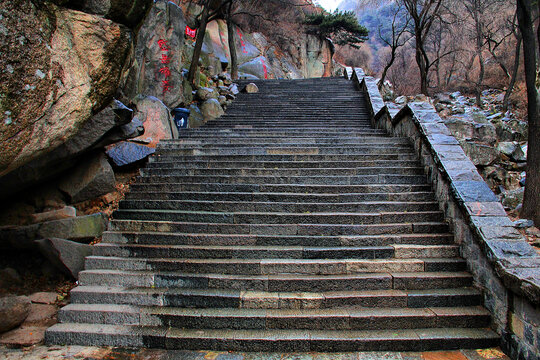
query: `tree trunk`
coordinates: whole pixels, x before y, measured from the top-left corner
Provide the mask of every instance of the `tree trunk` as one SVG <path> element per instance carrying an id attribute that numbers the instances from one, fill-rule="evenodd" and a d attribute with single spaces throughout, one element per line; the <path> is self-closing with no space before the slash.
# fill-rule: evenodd
<path id="1" fill-rule="evenodd" d="M 238 80 L 238 64 L 236 48 L 234 34 L 234 26 L 232 22 L 232 2 L 231 2 L 228 9 L 227 18 L 227 22 L 228 42 L 230 54 L 231 64 L 231 76 L 233 80 Z"/>
<path id="2" fill-rule="evenodd" d="M 518 33 L 517 38 L 517 42 L 515 52 L 515 58 L 513 68 L 509 85 L 504 97 L 503 104 L 505 111 L 509 110 L 510 97 L 514 89 L 518 74 L 519 70 L 521 52 L 522 38 L 521 33 Z"/>
<path id="3" fill-rule="evenodd" d="M 380 79 L 379 84 L 378 83 L 379 91 L 383 87 L 388 71 L 395 61 L 396 55 L 396 50 L 393 46 L 391 52 L 391 57 L 389 62 L 385 66 Z"/>
<path id="4" fill-rule="evenodd" d="M 428 71 L 427 64 L 424 58 L 423 53 L 423 42 L 421 36 L 417 35 L 416 38 L 416 61 L 419 68 L 420 74 L 421 89 L 421 93 L 429 97 L 428 86 Z"/>
<path id="5" fill-rule="evenodd" d="M 517 0 L 517 8 L 518 20 L 523 39 L 523 45 L 524 61 L 528 103 L 528 118 L 529 132 L 528 136 L 529 142 L 528 146 L 527 169 L 527 174 L 523 207 L 521 217 L 533 220 L 537 226 L 540 226 L 540 140 L 540 106 L 539 91 L 536 84 L 537 80 L 537 41 L 538 33 L 535 39 L 531 2 L 527 0 Z"/>
<path id="6" fill-rule="evenodd" d="M 207 0 L 203 6 L 203 10 L 199 27 L 197 30 L 197 34 L 195 46 L 193 56 L 192 58 L 187 80 L 193 85 L 194 85 L 195 76 L 197 72 L 203 43 L 207 25 L 208 17 L 209 12 L 210 0 Z"/>
<path id="7" fill-rule="evenodd" d="M 475 2 L 474 7 L 474 16 L 476 31 L 476 50 L 480 68 L 479 72 L 478 79 L 475 85 L 476 104 L 479 108 L 483 109 L 482 97 L 481 99 L 482 91 L 482 85 L 484 77 L 485 71 L 485 67 L 483 55 L 482 51 L 483 41 L 483 35 L 482 23 L 479 16 L 481 16 L 478 2 Z"/>

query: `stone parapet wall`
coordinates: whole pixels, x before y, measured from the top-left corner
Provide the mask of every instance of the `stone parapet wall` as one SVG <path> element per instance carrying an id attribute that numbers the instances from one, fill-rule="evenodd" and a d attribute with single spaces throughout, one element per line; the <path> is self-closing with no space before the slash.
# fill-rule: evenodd
<path id="1" fill-rule="evenodd" d="M 492 326 L 502 337 L 502 346 L 513 359 L 540 359 L 540 256 L 514 227 L 496 196 L 484 181 L 457 141 L 451 134 L 431 104 L 426 102 L 411 103 L 398 112 L 390 111 L 381 97 L 375 79 L 365 76 L 363 71 L 357 68 L 347 74 L 365 94 L 372 116 L 372 124 L 378 128 L 385 129 L 389 134 L 410 139 L 436 192 L 440 205 L 453 229 L 456 243 L 460 244 L 462 256 L 466 259 L 469 271 L 474 275 L 476 285 L 483 291 L 485 307 L 492 313 Z"/>

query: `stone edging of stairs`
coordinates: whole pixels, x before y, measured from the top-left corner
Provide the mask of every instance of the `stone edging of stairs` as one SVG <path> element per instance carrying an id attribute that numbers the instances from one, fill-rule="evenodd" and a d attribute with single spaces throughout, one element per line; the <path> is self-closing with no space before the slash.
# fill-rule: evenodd
<path id="1" fill-rule="evenodd" d="M 442 209 L 451 223 L 457 241 L 461 246 L 461 252 L 475 278 L 475 282 L 482 288 L 486 307 L 493 315 L 495 329 L 503 335 L 503 343 L 511 355 L 538 353 L 540 342 L 540 275 L 540 256 L 515 228 L 495 195 L 484 181 L 457 141 L 451 134 L 433 106 L 426 102 L 410 103 L 397 113 L 391 113 L 381 97 L 375 79 L 364 75 L 363 69 L 357 68 L 344 73 L 366 96 L 372 115 L 372 123 L 376 128 L 385 129 L 389 134 L 410 138 L 434 188 Z"/>

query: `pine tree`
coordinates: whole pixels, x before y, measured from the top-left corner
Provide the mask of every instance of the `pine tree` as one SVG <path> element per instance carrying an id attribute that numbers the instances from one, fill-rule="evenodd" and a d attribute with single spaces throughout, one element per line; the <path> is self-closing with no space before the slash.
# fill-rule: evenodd
<path id="1" fill-rule="evenodd" d="M 323 38 L 330 38 L 336 45 L 348 45 L 354 48 L 359 48 L 359 45 L 368 39 L 368 30 L 363 26 L 359 24 L 357 19 L 352 11 L 346 11 L 344 12 L 337 10 L 332 13 L 320 13 L 307 15 L 304 23 L 310 27 L 308 31 Z"/>

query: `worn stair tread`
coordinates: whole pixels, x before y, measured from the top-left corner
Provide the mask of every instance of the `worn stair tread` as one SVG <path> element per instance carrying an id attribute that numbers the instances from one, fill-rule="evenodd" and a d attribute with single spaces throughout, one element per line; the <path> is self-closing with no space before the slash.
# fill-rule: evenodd
<path id="1" fill-rule="evenodd" d="M 128 288 L 120 287 L 94 285 L 96 286 L 79 286 L 72 290 L 72 303 L 87 303 L 91 301 L 95 303 L 104 304 L 115 302 L 120 304 L 150 306 L 166 306 L 203 307 L 273 308 L 293 309 L 308 308 L 345 308 L 350 306 L 375 307 L 394 307 L 398 308 L 409 307 L 415 308 L 420 307 L 479 306 L 482 300 L 482 294 L 478 289 L 468 287 L 445 289 L 415 290 L 395 290 L 391 289 L 383 290 L 336 291 L 324 292 L 283 292 L 253 291 L 222 289 L 158 288 L 132 287 Z"/>
<path id="2" fill-rule="evenodd" d="M 486 347 L 497 345 L 500 337 L 490 329 L 441 328 L 437 329 L 377 330 L 344 331 L 336 330 L 253 330 L 185 329 L 116 325 L 63 323 L 54 325 L 47 332 L 47 341 L 63 344 L 73 341 L 72 336 L 82 345 L 107 345 L 131 347 L 160 347 L 170 349 L 260 351 L 326 351 L 393 350 L 430 350 L 442 347 L 449 349 Z"/>
<path id="3" fill-rule="evenodd" d="M 193 308 L 140 306 L 108 304 L 71 304 L 61 309 L 59 316 L 62 322 L 116 324 L 120 319 L 127 325 L 161 326 L 217 329 L 225 328 L 236 329 L 292 329 L 363 330 L 367 329 L 376 330 L 405 328 L 409 329 L 422 328 L 448 327 L 450 322 L 454 322 L 456 328 L 475 328 L 489 326 L 489 312 L 481 306 L 443 308 L 375 308 L 357 307 L 314 309 L 256 309 L 234 308 Z"/>

